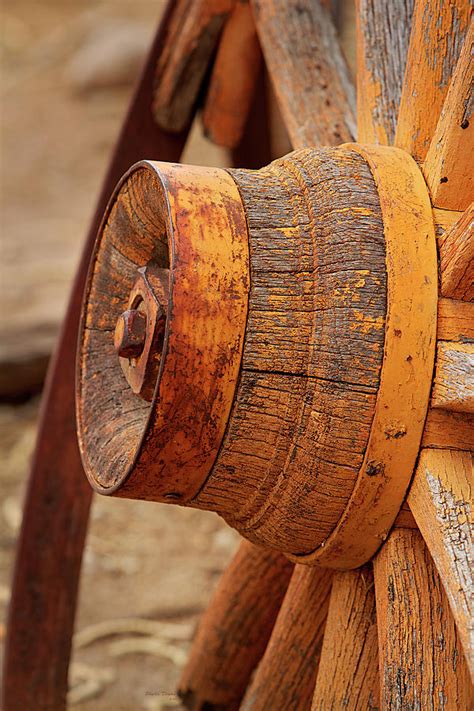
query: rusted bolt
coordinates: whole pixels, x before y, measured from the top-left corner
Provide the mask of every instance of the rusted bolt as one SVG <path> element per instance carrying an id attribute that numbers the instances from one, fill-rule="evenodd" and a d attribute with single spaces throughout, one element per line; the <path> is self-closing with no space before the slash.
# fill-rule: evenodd
<path id="1" fill-rule="evenodd" d="M 129 309 L 122 313 L 117 320 L 114 337 L 114 345 L 117 352 L 120 357 L 129 359 L 138 358 L 142 352 L 145 344 L 147 319 L 146 315 L 137 309 Z"/>
<path id="2" fill-rule="evenodd" d="M 148 401 L 152 400 L 160 365 L 164 340 L 168 305 L 169 270 L 151 263 L 137 270 L 137 277 L 130 294 L 127 309 L 118 318 L 114 336 L 115 349 L 120 358 L 122 370 L 133 392 Z"/>

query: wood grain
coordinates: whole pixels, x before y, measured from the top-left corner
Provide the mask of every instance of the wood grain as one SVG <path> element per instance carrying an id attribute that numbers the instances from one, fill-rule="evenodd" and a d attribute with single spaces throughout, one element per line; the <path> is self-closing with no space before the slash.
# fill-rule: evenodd
<path id="1" fill-rule="evenodd" d="M 379 708 L 379 682 L 375 596 L 372 566 L 366 566 L 354 571 L 335 572 L 334 577 L 320 661 L 312 705 L 312 711 L 326 711 L 346 708 L 355 711 L 375 710 Z"/>
<path id="2" fill-rule="evenodd" d="M 358 141 L 362 143 L 389 145 L 393 144 L 402 88 L 402 81 L 405 70 L 414 0 L 357 0 L 356 30 L 357 46 L 357 105 Z"/>
<path id="3" fill-rule="evenodd" d="M 471 508 L 472 504 L 472 484 L 473 462 L 472 453 L 446 450 L 423 450 L 420 456 L 419 463 L 408 496 L 408 503 L 418 525 L 435 564 L 443 585 L 457 626 L 457 630 L 472 674 L 474 677 L 474 651 L 472 647 L 472 640 L 474 632 L 472 594 L 473 580 L 472 539 L 474 531 Z"/>
<path id="4" fill-rule="evenodd" d="M 350 151 L 330 149 L 299 151 L 258 172 L 233 171 L 246 208 L 250 234 L 251 288 L 242 373 L 223 448 L 209 478 L 193 504 L 220 511 L 227 521 L 252 540 L 293 553 L 311 552 L 329 535 L 338 520 L 351 493 L 363 456 L 371 426 L 383 352 L 386 278 L 385 251 L 379 202 L 372 176 L 363 158 Z"/>
<path id="5" fill-rule="evenodd" d="M 474 302 L 461 301 L 454 299 L 450 299 L 441 297 L 438 302 L 437 339 L 443 341 L 466 342 L 474 340 Z"/>
<path id="6" fill-rule="evenodd" d="M 282 114 L 293 148 L 301 148 L 320 145 L 333 146 L 355 138 L 355 93 L 344 58 L 341 51 L 329 10 L 318 0 L 251 0 L 260 42 Z"/>
<path id="7" fill-rule="evenodd" d="M 445 409 L 460 412 L 474 413 L 474 343 L 455 343 L 440 341 L 437 345 L 436 367 L 431 402 L 432 407 Z"/>
<path id="8" fill-rule="evenodd" d="M 474 152 L 474 132 L 473 115 L 474 105 L 473 82 L 474 60 L 474 22 L 470 23 L 469 29 L 447 92 L 445 101 L 424 162 L 423 170 L 432 198 L 433 206 L 454 210 L 466 210 L 474 198 L 474 178 L 472 168 L 472 156 Z"/>
<path id="9" fill-rule="evenodd" d="M 472 202 L 456 223 L 445 234 L 439 249 L 440 260 L 441 292 L 444 296 L 467 301 L 474 301 L 474 204 Z"/>
<path id="10" fill-rule="evenodd" d="M 267 648 L 241 706 L 242 711 L 266 711 L 270 709 L 310 709 L 321 651 L 332 583 L 332 572 L 322 569 L 296 566 Z"/>
<path id="11" fill-rule="evenodd" d="M 451 77 L 462 47 L 470 16 L 470 0 L 455 0 L 448 2 L 441 0 L 416 0 L 413 13 L 412 26 L 395 140 L 394 144 L 410 153 L 418 160 L 424 159 L 435 131 L 437 122 L 445 99 Z"/>
<path id="12" fill-rule="evenodd" d="M 244 541 L 240 546 L 234 558 L 224 573 L 206 611 L 200 621 L 188 661 L 179 681 L 178 693 L 187 709 L 238 709 L 251 676 L 266 648 L 293 570 L 293 565 L 280 554 L 271 552 Z"/>
<path id="13" fill-rule="evenodd" d="M 239 0 L 224 27 L 213 68 L 202 116 L 204 132 L 208 138 L 219 145 L 232 149 L 240 143 L 249 114 L 260 73 L 262 56 L 252 13 L 248 1 Z"/>
<path id="14" fill-rule="evenodd" d="M 429 409 L 422 440 L 422 447 L 443 448 L 456 449 L 464 451 L 474 450 L 474 415 L 467 413 L 452 412 L 447 410 L 433 409 Z"/>
<path id="15" fill-rule="evenodd" d="M 429 403 L 436 343 L 437 271 L 435 235 L 429 198 L 421 173 L 415 162 L 407 153 L 391 147 L 348 144 L 343 149 L 357 151 L 368 161 L 378 188 L 384 224 L 387 270 L 387 308 L 383 363 L 370 435 L 362 464 L 349 501 L 335 528 L 319 550 L 314 551 L 305 561 L 349 570 L 368 561 L 386 538 L 402 503 L 415 466 Z M 406 194 L 411 194 L 408 208 Z"/>
<path id="16" fill-rule="evenodd" d="M 469 711 L 472 696 L 468 669 L 446 596 L 429 553 L 419 532 L 401 529 L 393 531 L 388 540 L 375 559 L 374 568 L 377 620 L 378 624 L 381 706 L 382 710 L 423 709 L 443 709 L 451 711 Z"/>
<path id="17" fill-rule="evenodd" d="M 217 45 L 222 28 L 236 0 L 176 0 L 168 26 L 163 50 L 157 62 L 153 103 L 153 111 L 156 122 L 162 129 L 172 132 L 178 132 L 189 126 L 196 104 L 201 85 Z"/>

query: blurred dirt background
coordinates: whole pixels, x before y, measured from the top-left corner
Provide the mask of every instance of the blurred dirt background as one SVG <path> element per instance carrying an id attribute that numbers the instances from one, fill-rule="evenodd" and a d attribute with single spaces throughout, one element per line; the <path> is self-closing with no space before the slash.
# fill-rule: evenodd
<path id="1" fill-rule="evenodd" d="M 96 195 L 135 80 L 164 4 L 159 0 L 41 0 L 19 0 L 1 5 L 1 128 L 0 379 L 0 554 L 0 636 L 3 643 L 15 543 L 21 519 L 22 500 L 35 433 L 40 389 L 47 361 L 53 346 L 87 225 L 93 210 Z M 237 545 L 238 537 L 214 515 L 175 507 L 95 497 L 83 568 L 74 657 L 70 678 L 70 707 L 97 711 L 177 708 L 174 690 L 196 622 L 218 578 Z M 184 158 L 185 162 L 223 166 L 228 159 L 224 152 L 204 140 L 197 129 L 193 133 Z"/>

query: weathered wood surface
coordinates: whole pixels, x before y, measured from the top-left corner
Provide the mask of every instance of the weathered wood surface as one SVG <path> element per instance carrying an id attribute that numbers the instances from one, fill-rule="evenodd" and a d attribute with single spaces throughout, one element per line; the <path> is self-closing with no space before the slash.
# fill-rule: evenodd
<path id="1" fill-rule="evenodd" d="M 357 0 L 357 121 L 358 125 L 357 136 L 359 142 L 374 144 L 391 145 L 394 139 L 408 49 L 414 0 Z"/>
<path id="2" fill-rule="evenodd" d="M 395 144 L 410 153 L 418 160 L 424 159 L 434 133 L 447 91 L 450 80 L 458 59 L 470 19 L 470 0 L 453 0 L 449 3 L 442 0 L 416 0 L 413 15 L 411 33 L 395 140 Z"/>
<path id="3" fill-rule="evenodd" d="M 436 345 L 437 275 L 436 243 L 430 201 L 422 175 L 414 160 L 404 152 L 391 147 L 348 144 L 343 148 L 357 150 L 369 164 L 378 188 L 384 226 L 387 270 L 387 306 L 384 356 L 373 421 L 365 454 L 351 497 L 334 530 L 321 548 L 310 556 L 311 560 L 331 567 L 350 569 L 367 562 L 381 545 L 393 524 L 408 487 L 417 457 L 429 404 Z M 410 206 L 406 200 L 406 194 L 410 194 Z"/>
<path id="4" fill-rule="evenodd" d="M 355 711 L 374 710 L 378 708 L 379 696 L 379 682 L 375 596 L 372 566 L 365 566 L 355 571 L 335 572 L 329 606 L 320 661 L 312 705 L 312 711 L 326 711 L 346 708 Z"/>
<path id="5" fill-rule="evenodd" d="M 422 440 L 422 447 L 443 448 L 456 449 L 464 451 L 474 450 L 474 415 L 467 413 L 452 412 L 447 410 L 433 409 L 429 409 Z"/>
<path id="6" fill-rule="evenodd" d="M 474 343 L 457 343 L 441 341 L 437 345 L 436 367 L 431 402 L 432 407 L 445 409 L 460 412 L 474 413 Z"/>
<path id="7" fill-rule="evenodd" d="M 267 648 L 241 706 L 242 711 L 266 711 L 270 709 L 310 709 L 317 671 L 320 658 L 332 582 L 332 572 L 322 569 L 296 566 Z"/>
<path id="8" fill-rule="evenodd" d="M 472 539 L 474 531 L 472 520 L 472 486 L 473 458 L 472 453 L 446 450 L 422 450 L 419 462 L 408 496 L 408 502 L 435 564 L 445 590 L 456 623 L 459 636 L 473 676 L 474 676 L 474 651 L 472 647 L 474 630 L 472 593 L 473 585 L 473 568 Z"/>
<path id="9" fill-rule="evenodd" d="M 247 329 L 241 376 L 227 433 L 216 466 L 194 504 L 204 508 L 217 509 L 248 538 L 294 553 L 310 552 L 329 535 L 339 518 L 350 495 L 363 458 L 373 416 L 383 352 L 386 278 L 385 254 L 380 207 L 373 179 L 365 161 L 354 152 L 325 150 L 299 152 L 257 173 L 233 171 L 246 207 L 250 233 L 252 276 Z"/>
<path id="10" fill-rule="evenodd" d="M 446 210 L 441 208 L 433 207 L 433 218 L 435 224 L 437 243 L 440 249 L 449 232 L 463 215 L 463 211 L 458 211 Z"/>
<path id="11" fill-rule="evenodd" d="M 381 694 L 381 709 L 388 710 L 443 708 L 450 711 L 470 711 L 471 687 L 468 669 L 446 596 L 429 553 L 419 531 L 394 530 L 374 561 L 374 572 L 379 644 L 379 659 Z"/>
<path id="12" fill-rule="evenodd" d="M 438 304 L 437 335 L 438 340 L 443 341 L 466 342 L 474 340 L 474 302 L 459 301 L 455 299 L 451 299 L 440 297 Z"/>
<path id="13" fill-rule="evenodd" d="M 235 0 L 177 0 L 174 4 L 171 20 L 168 26 L 164 47 L 157 64 L 153 102 L 153 112 L 158 125 L 166 131 L 175 132 L 181 131 L 190 124 L 200 88 L 217 45 L 222 28 L 228 16 L 235 4 Z"/>
<path id="14" fill-rule="evenodd" d="M 222 577 L 207 609 L 200 621 L 187 664 L 179 681 L 178 692 L 186 708 L 195 710 L 209 708 L 238 709 L 253 671 L 264 653 L 293 571 L 293 564 L 280 554 L 264 550 L 244 541 Z"/>
<path id="15" fill-rule="evenodd" d="M 217 144 L 232 149 L 240 143 L 249 114 L 261 70 L 262 56 L 252 13 L 248 0 L 237 3 L 225 25 L 213 67 L 208 91 L 202 116 L 204 131 L 207 137 Z"/>
<path id="16" fill-rule="evenodd" d="M 451 210 L 466 210 L 474 198 L 474 177 L 472 167 L 472 157 L 474 153 L 474 130 L 473 117 L 474 103 L 473 82 L 474 60 L 474 22 L 471 22 L 455 69 L 451 79 L 442 110 L 427 153 L 423 167 L 424 174 L 431 193 L 433 206 Z M 428 106 L 427 114 L 432 110 Z"/>
<path id="17" fill-rule="evenodd" d="M 270 74 L 281 111 L 293 148 L 300 148 L 319 145 L 332 146 L 354 139 L 356 133 L 355 110 L 355 93 L 344 58 L 341 51 L 329 10 L 317 0 L 250 0 L 255 14 L 256 25 L 267 67 Z"/>
<path id="18" fill-rule="evenodd" d="M 474 204 L 472 202 L 456 223 L 445 234 L 439 249 L 440 258 L 441 292 L 444 296 L 467 301 L 474 301 Z"/>

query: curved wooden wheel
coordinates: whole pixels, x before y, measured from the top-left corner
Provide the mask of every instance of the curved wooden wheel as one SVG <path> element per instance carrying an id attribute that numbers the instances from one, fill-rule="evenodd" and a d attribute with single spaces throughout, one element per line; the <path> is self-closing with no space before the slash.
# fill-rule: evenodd
<path id="1" fill-rule="evenodd" d="M 49 380 L 17 560 L 6 653 L 4 709 L 63 709 L 79 570 L 90 499 L 76 441 L 73 353 L 81 300 L 94 238 L 112 188 L 124 170 L 141 158 L 177 161 L 204 77 L 213 62 L 202 118 L 208 135 L 229 147 L 239 145 L 251 106 L 262 52 L 295 153 L 259 171 L 191 171 L 149 162 L 133 169 L 108 206 L 85 294 L 98 308 L 84 313 L 79 409 L 81 446 L 87 472 L 97 490 L 216 509 L 248 538 L 225 574 L 200 627 L 179 690 L 188 708 L 303 709 L 469 709 L 471 698 L 472 585 L 469 556 L 473 430 L 473 301 L 472 58 L 474 38 L 468 0 L 357 1 L 357 102 L 326 1 L 306 0 L 201 1 L 169 3 L 102 194 Z M 109 433 L 110 411 L 97 418 L 97 431 L 88 427 L 96 396 L 86 378 L 100 376 L 99 358 L 109 358 L 115 314 L 108 301 L 99 302 L 105 286 L 116 309 L 135 310 L 155 288 L 168 309 L 166 331 L 160 338 L 178 373 L 184 352 L 193 367 L 184 380 L 191 393 L 208 394 L 173 425 L 173 379 L 160 394 L 166 418 L 147 389 L 131 423 L 126 413 L 134 395 L 113 390 L 121 366 L 107 383 L 122 427 Z M 321 312 L 347 311 L 347 353 L 342 349 L 327 350 L 338 336 L 329 322 L 323 339 L 316 330 L 287 370 L 291 308 L 284 305 L 310 293 L 312 276 L 293 294 L 278 267 L 291 256 L 307 275 L 317 273 Z M 272 439 L 275 428 L 236 413 L 238 406 L 260 413 L 278 392 L 285 394 L 285 440 Z M 236 477 L 243 460 L 232 443 L 249 442 L 264 430 L 253 461 L 271 459 L 272 475 L 260 489 L 260 463 Z M 224 254 L 216 234 L 225 234 L 234 251 L 224 273 L 251 274 L 252 287 L 233 278 L 217 287 L 218 309 L 209 285 Z M 178 300 L 186 287 L 206 346 L 183 338 L 187 303 Z M 309 487 L 306 472 L 316 449 L 326 494 Z M 218 391 L 206 390 L 216 337 L 221 349 Z M 313 252 L 309 247 L 322 214 L 328 229 Z M 116 282 L 99 282 L 113 251 Z M 414 339 L 407 364 L 397 359 L 409 331 Z M 274 350 L 267 348 L 272 308 L 284 326 L 272 330 Z M 197 257 L 207 280 L 186 281 Z M 199 308 L 219 319 L 218 335 L 208 329 Z M 255 302 L 256 284 L 269 289 L 273 300 Z M 105 456 L 114 466 L 103 466 L 97 444 L 113 441 Z M 367 303 L 356 289 L 373 279 Z M 384 410 L 398 405 L 398 419 L 383 420 Z M 196 437 L 180 441 L 184 421 Z M 193 223 L 210 226 L 201 242 Z M 148 268 L 134 287 L 135 265 Z M 361 236 L 361 241 L 337 241 L 342 234 Z M 298 330 L 305 331 L 305 310 L 300 309 Z M 163 386 L 166 364 L 159 362 L 159 383 Z M 331 282 L 335 252 L 341 267 Z M 299 385 L 282 387 L 295 374 Z M 171 268 L 174 291 L 166 292 Z M 402 327 L 393 322 L 404 308 Z M 282 410 L 268 410 L 274 422 Z M 192 468 L 182 451 L 194 456 Z M 285 236 L 284 251 L 275 235 Z"/>

